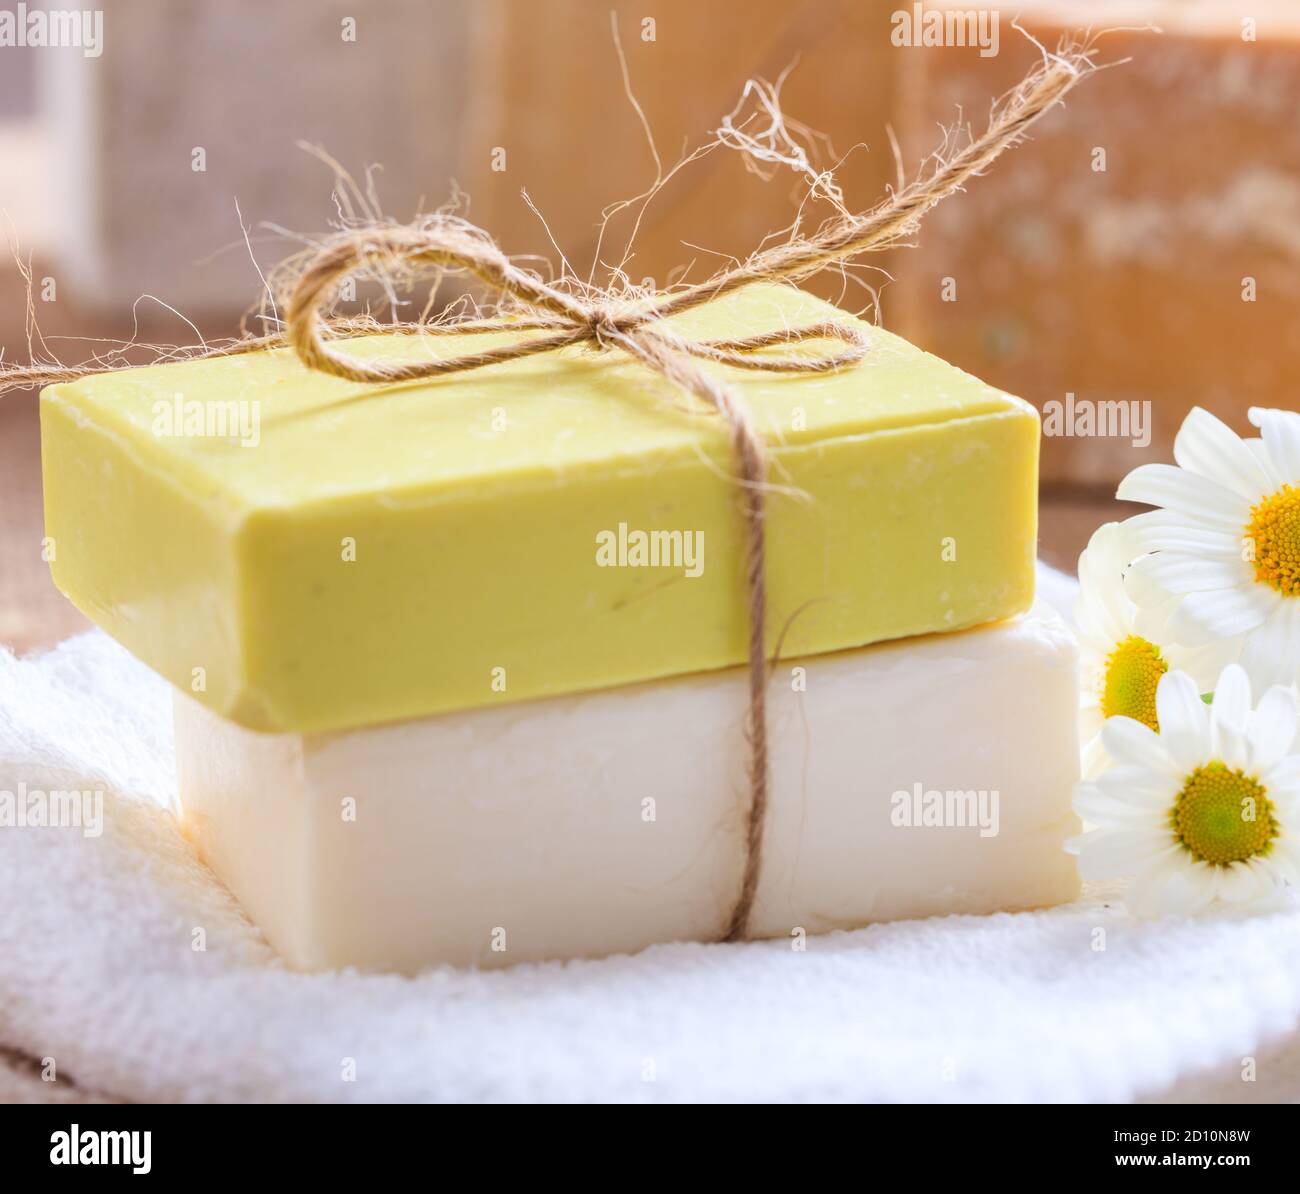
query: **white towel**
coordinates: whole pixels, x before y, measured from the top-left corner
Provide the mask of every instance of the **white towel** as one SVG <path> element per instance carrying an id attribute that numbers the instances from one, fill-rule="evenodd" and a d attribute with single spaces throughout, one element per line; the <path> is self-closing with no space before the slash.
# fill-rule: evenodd
<path id="1" fill-rule="evenodd" d="M 34 1058 L 54 1058 L 58 1073 L 91 1088 L 138 1100 L 1054 1100 L 1126 1100 L 1206 1066 L 1238 1064 L 1300 1023 L 1300 906 L 1252 918 L 1136 923 L 1102 893 L 1053 911 L 888 924 L 809 940 L 802 954 L 785 942 L 659 946 L 633 957 L 482 972 L 437 970 L 414 979 L 341 973 L 307 976 L 286 971 L 218 882 L 195 858 L 168 809 L 174 794 L 169 692 L 165 684 L 99 632 L 92 631 L 28 661 L 0 652 L 0 789 L 103 788 L 105 827 L 99 838 L 72 829 L 0 828 L 0 1043 Z M 1070 590 L 1060 577 L 1045 577 L 1044 592 L 1068 603 Z M 206 950 L 193 949 L 196 928 L 206 934 Z"/>

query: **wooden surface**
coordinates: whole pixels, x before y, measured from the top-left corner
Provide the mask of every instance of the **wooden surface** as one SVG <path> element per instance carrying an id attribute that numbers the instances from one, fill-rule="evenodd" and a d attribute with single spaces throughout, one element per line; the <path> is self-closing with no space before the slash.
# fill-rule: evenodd
<path id="1" fill-rule="evenodd" d="M 51 645 L 87 627 L 89 623 L 55 590 L 41 552 L 43 532 L 40 480 L 39 430 L 34 395 L 23 394 L 0 398 L 0 643 L 20 652 Z"/>

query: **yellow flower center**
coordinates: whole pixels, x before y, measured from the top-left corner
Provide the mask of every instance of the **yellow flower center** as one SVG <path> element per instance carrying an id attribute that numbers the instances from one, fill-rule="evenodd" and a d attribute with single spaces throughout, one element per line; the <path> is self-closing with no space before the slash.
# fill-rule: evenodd
<path id="1" fill-rule="evenodd" d="M 1182 845 L 1198 860 L 1213 864 L 1226 864 L 1266 853 L 1278 831 L 1272 803 L 1257 780 L 1216 760 L 1192 771 L 1177 797 L 1170 819 L 1172 827 Z"/>
<path id="2" fill-rule="evenodd" d="M 1119 643 L 1106 659 L 1101 707 L 1103 717 L 1124 716 L 1132 718 L 1158 731 L 1156 692 L 1159 681 L 1169 666 L 1156 645 L 1139 636 L 1131 635 Z"/>
<path id="3" fill-rule="evenodd" d="M 1247 540 L 1253 547 L 1253 560 L 1256 581 L 1269 585 L 1287 596 L 1300 595 L 1300 489 L 1285 483 L 1280 490 L 1258 502 L 1251 510 L 1251 519 L 1246 529 Z"/>

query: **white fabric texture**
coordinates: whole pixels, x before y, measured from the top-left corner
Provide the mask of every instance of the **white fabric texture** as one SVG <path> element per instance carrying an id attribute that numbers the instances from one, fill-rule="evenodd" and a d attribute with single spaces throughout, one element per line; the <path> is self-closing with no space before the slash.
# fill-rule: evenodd
<path id="1" fill-rule="evenodd" d="M 0 1044 L 55 1064 L 78 1084 L 137 1100 L 901 1100 L 1127 1100 L 1205 1066 L 1237 1063 L 1300 1023 L 1300 906 L 1253 917 L 1136 923 L 1104 892 L 1050 911 L 887 924 L 808 940 L 805 953 L 784 942 L 659 946 L 632 957 L 481 972 L 441 969 L 413 979 L 343 973 L 304 976 L 287 971 L 184 840 L 168 807 L 174 792 L 169 690 L 163 682 L 98 631 L 25 661 L 0 651 L 0 789 L 103 788 L 105 828 L 98 838 L 67 828 L 0 828 Z M 1052 574 L 1042 580 L 1048 598 L 1069 603 L 1071 582 Z M 206 932 L 206 950 L 192 949 L 196 927 Z"/>

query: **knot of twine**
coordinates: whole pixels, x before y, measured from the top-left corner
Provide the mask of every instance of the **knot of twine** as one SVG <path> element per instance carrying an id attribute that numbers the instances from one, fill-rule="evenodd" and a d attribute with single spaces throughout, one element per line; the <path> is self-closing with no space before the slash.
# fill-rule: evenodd
<path id="1" fill-rule="evenodd" d="M 860 361 L 868 346 L 861 330 L 833 320 L 732 339 L 692 340 L 679 335 L 665 321 L 675 315 L 757 282 L 796 281 L 869 251 L 887 248 L 911 236 L 925 212 L 988 166 L 1092 68 L 1087 48 L 1050 55 L 995 107 L 985 133 L 863 215 L 841 211 L 812 236 L 790 238 L 695 286 L 626 300 L 611 291 L 590 288 L 579 296 L 514 265 L 487 233 L 459 217 L 441 214 L 413 226 L 380 226 L 346 231 L 323 243 L 299 273 L 287 305 L 284 336 L 307 367 L 353 381 L 382 385 L 460 373 L 579 345 L 624 352 L 719 414 L 728 429 L 744 527 L 748 633 L 749 806 L 745 817 L 744 874 L 721 939 L 738 940 L 747 937 L 760 872 L 768 796 L 765 494 L 767 471 L 766 446 L 737 390 L 699 366 L 705 360 L 740 369 L 803 374 L 839 370 Z M 339 282 L 347 275 L 373 268 L 407 271 L 457 272 L 471 275 L 509 304 L 510 316 L 418 325 L 413 331 L 437 335 L 537 332 L 485 350 L 416 361 L 368 361 L 342 353 L 321 313 L 334 302 Z M 829 338 L 843 342 L 845 349 L 835 354 L 786 356 L 759 353 L 764 349 Z"/>

